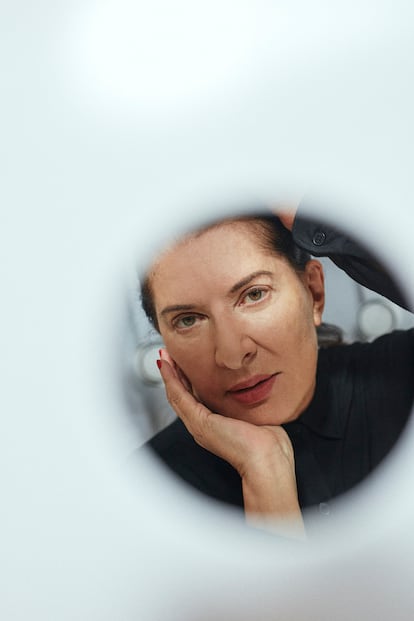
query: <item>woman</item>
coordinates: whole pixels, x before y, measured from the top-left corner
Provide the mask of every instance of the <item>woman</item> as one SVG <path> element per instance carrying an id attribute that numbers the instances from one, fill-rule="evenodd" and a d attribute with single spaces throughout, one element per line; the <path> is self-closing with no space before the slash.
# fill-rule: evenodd
<path id="1" fill-rule="evenodd" d="M 212 497 L 244 507 L 247 520 L 293 536 L 304 537 L 303 508 L 318 505 L 325 510 L 330 499 L 356 485 L 383 459 L 398 437 L 410 413 L 413 398 L 414 332 L 394 333 L 369 344 L 342 345 L 318 351 L 316 328 L 321 325 L 324 302 L 324 283 L 322 265 L 305 251 L 322 254 L 323 246 L 334 245 L 333 260 L 364 285 L 370 285 L 399 303 L 404 303 L 399 292 L 378 264 L 356 246 L 346 244 L 350 257 L 340 253 L 341 236 L 336 232 L 287 214 L 278 219 L 269 215 L 225 219 L 186 236 L 164 252 L 155 262 L 143 287 L 143 306 L 162 336 L 165 346 L 158 363 L 169 401 L 180 419 L 150 441 L 154 450 L 183 478 Z"/>

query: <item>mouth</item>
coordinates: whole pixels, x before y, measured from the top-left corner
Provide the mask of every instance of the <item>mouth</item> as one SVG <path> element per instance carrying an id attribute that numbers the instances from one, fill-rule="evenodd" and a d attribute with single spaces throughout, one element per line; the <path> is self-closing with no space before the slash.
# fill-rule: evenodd
<path id="1" fill-rule="evenodd" d="M 260 375 L 252 377 L 248 381 L 237 384 L 231 387 L 227 392 L 228 396 L 240 403 L 246 405 L 258 404 L 266 400 L 271 391 L 279 373 L 268 375 Z"/>

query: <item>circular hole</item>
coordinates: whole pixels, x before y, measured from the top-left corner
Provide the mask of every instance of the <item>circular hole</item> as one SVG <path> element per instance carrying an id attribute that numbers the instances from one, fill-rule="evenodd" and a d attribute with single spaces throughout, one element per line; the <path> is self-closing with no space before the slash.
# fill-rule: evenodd
<path id="1" fill-rule="evenodd" d="M 270 233 L 269 219 L 277 220 L 270 210 L 231 212 L 225 223 L 205 219 L 190 231 L 183 231 L 185 242 L 178 234 L 155 262 L 156 269 L 151 272 L 150 294 L 155 298 L 145 304 L 161 336 L 140 343 L 136 357 L 137 381 L 142 392 L 151 391 L 149 401 L 166 398 L 154 362 L 160 345 L 169 352 L 179 369 L 180 390 L 192 392 L 191 408 L 198 402 L 225 418 L 235 420 L 234 433 L 251 432 L 256 443 L 265 426 L 282 429 L 293 452 L 296 491 L 308 531 L 329 531 L 329 525 L 347 513 L 346 501 L 350 496 L 361 498 L 361 489 L 369 497 L 366 480 L 380 464 L 382 468 L 405 426 L 412 406 L 412 347 L 414 319 L 399 306 L 409 306 L 408 297 L 382 260 L 381 252 L 325 219 L 300 207 L 293 224 L 280 209 L 276 210 L 285 226 Z M 186 422 L 174 418 L 173 408 L 164 403 L 172 416 L 153 431 L 149 445 L 175 475 L 208 497 L 244 510 L 246 502 L 242 473 L 245 464 L 199 431 L 194 420 L 179 412 Z M 255 506 L 252 524 L 278 533 L 285 516 L 276 503 L 269 515 Z M 325 308 L 322 315 L 320 260 L 325 273 Z M 316 359 L 309 341 L 312 331 L 317 334 Z M 284 245 L 270 248 L 282 231 L 286 238 Z M 238 444 L 239 453 L 249 453 L 249 444 Z M 316 391 L 308 391 L 315 379 Z M 174 364 L 164 355 L 165 364 Z"/>

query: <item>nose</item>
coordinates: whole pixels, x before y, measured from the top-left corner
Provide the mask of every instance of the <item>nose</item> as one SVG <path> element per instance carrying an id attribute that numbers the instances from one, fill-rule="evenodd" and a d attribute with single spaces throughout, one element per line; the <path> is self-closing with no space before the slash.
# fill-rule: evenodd
<path id="1" fill-rule="evenodd" d="M 226 322 L 222 320 L 219 325 L 215 327 L 215 358 L 216 364 L 220 367 L 236 370 L 248 364 L 256 357 L 257 351 L 257 346 L 255 342 L 243 327 L 235 320 Z"/>

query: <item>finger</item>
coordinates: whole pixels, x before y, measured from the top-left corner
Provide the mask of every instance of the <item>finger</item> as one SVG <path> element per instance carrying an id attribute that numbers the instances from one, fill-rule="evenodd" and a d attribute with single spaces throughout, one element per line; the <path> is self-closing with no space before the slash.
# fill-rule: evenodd
<path id="1" fill-rule="evenodd" d="M 159 351 L 161 360 L 166 360 L 174 370 L 177 376 L 180 380 L 185 388 L 192 394 L 192 387 L 187 377 L 176 363 L 169 354 L 166 349 L 160 349 Z"/>
<path id="2" fill-rule="evenodd" d="M 177 376 L 175 361 L 174 363 L 174 361 L 171 357 L 166 349 L 160 349 L 159 352 L 161 361 L 166 361 L 174 371 Z"/>
<path id="3" fill-rule="evenodd" d="M 211 443 L 208 436 L 211 435 L 207 430 L 209 426 L 207 420 L 212 414 L 208 409 L 186 390 L 167 358 L 163 351 L 163 357 L 161 361 L 160 372 L 164 382 L 167 396 L 169 402 L 178 416 L 184 423 L 197 442 L 204 446 Z"/>
<path id="4" fill-rule="evenodd" d="M 280 203 L 275 203 L 271 206 L 271 210 L 273 214 L 277 216 L 284 226 L 290 231 L 292 231 L 295 218 L 296 214 L 300 201 L 299 199 L 290 202 Z"/>
<path id="5" fill-rule="evenodd" d="M 207 416 L 210 412 L 205 406 L 195 399 L 193 395 L 189 392 L 183 384 L 176 371 L 167 359 L 164 354 L 161 360 L 160 371 L 165 387 L 168 400 L 176 413 L 183 421 L 190 433 L 197 434 L 197 428 L 199 421 Z"/>
<path id="6" fill-rule="evenodd" d="M 185 388 L 189 393 L 193 394 L 192 386 L 187 377 L 180 368 L 176 364 L 176 371 L 179 378 Z"/>

